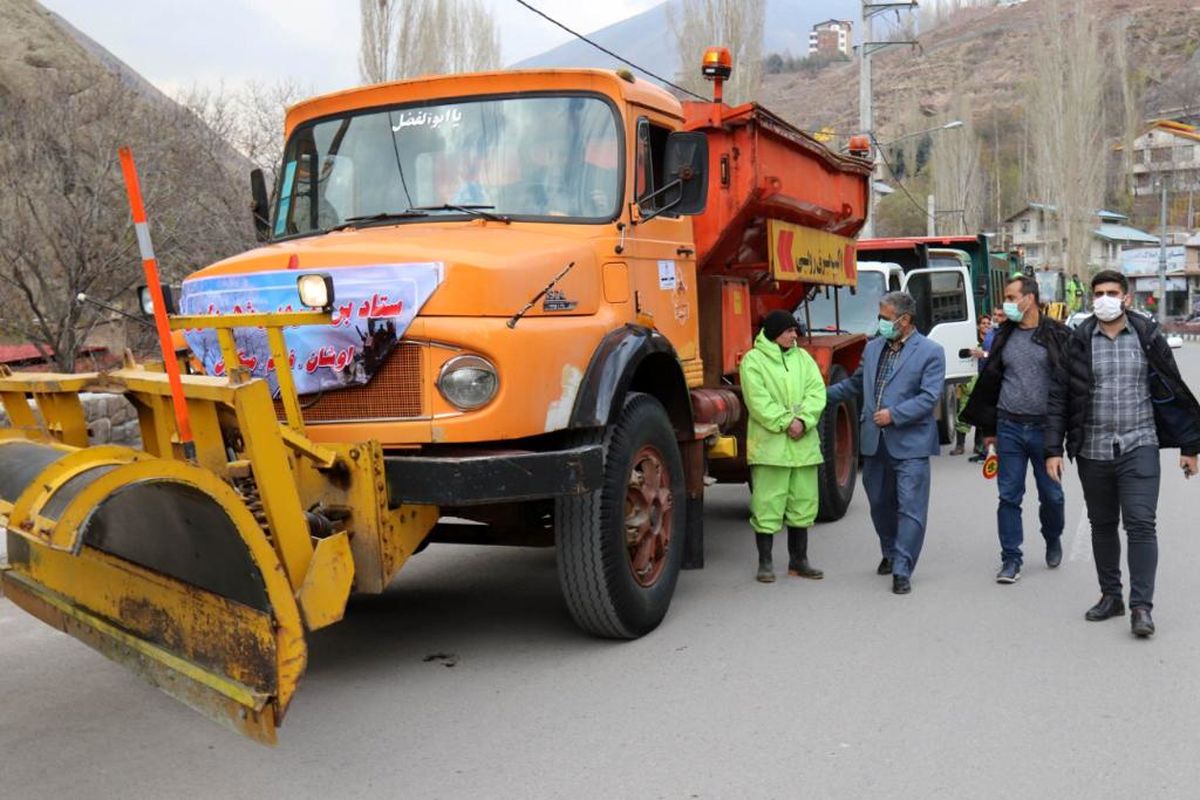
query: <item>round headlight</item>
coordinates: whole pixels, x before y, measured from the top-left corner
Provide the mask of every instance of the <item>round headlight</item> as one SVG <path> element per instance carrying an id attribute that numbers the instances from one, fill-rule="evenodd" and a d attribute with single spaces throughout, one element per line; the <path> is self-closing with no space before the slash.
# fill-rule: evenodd
<path id="1" fill-rule="evenodd" d="M 485 359 L 477 356 L 465 355 L 451 359 L 442 367 L 437 382 L 437 387 L 443 396 L 449 403 L 462 410 L 471 410 L 481 407 L 492 400 L 498 388 L 498 377 L 495 367 Z"/>

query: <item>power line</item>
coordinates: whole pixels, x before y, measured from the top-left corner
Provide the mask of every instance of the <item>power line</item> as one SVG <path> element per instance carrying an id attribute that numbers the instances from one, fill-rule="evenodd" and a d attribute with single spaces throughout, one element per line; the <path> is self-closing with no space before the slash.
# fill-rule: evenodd
<path id="1" fill-rule="evenodd" d="M 666 85 L 703 102 L 709 102 L 710 99 L 689 90 L 632 62 L 589 38 L 575 31 L 524 0 L 514 0 L 519 4 L 563 30 L 590 45 L 634 69 Z"/>
<path id="2" fill-rule="evenodd" d="M 936 215 L 930 215 L 927 208 L 918 203 L 904 186 L 890 162 L 885 154 L 884 148 L 880 145 L 877 139 L 871 133 L 871 140 L 880 156 L 895 180 L 896 185 L 915 207 L 921 211 L 922 215 L 936 222 Z"/>

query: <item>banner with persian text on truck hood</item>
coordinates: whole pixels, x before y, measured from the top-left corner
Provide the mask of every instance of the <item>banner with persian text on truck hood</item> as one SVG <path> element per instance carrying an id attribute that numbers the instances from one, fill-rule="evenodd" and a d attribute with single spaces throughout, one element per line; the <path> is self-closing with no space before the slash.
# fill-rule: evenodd
<path id="1" fill-rule="evenodd" d="M 435 262 L 342 267 L 318 271 L 333 278 L 334 304 L 329 325 L 290 327 L 283 329 L 290 364 L 299 395 L 366 384 L 443 280 L 443 264 Z M 216 315 L 307 310 L 300 301 L 296 283 L 298 277 L 318 270 L 284 270 L 192 278 L 184 281 L 179 305 L 182 315 Z M 278 386 L 264 328 L 238 328 L 234 333 L 242 368 L 256 377 L 268 380 L 274 393 Z M 184 332 L 189 347 L 210 375 L 225 376 L 226 368 L 215 331 L 190 329 Z"/>

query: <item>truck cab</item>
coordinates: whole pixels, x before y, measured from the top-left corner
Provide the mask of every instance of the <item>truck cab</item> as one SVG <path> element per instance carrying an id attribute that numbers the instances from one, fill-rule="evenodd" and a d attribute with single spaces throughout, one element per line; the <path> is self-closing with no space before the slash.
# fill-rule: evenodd
<path id="1" fill-rule="evenodd" d="M 789 238 L 833 253 L 829 281 L 846 281 L 843 266 L 861 222 L 865 161 L 835 154 L 759 107 L 680 101 L 630 74 L 598 70 L 550 70 L 436 77 L 355 89 L 302 102 L 288 111 L 283 165 L 260 225 L 262 246 L 202 270 L 183 281 L 181 307 L 189 315 L 284 308 L 299 274 L 329 275 L 335 297 L 330 327 L 289 331 L 289 346 L 307 433 L 316 442 L 378 441 L 384 452 L 390 502 L 438 507 L 441 517 L 427 541 L 557 546 L 565 596 L 577 622 L 592 632 L 615 637 L 639 636 L 661 621 L 683 561 L 697 565 L 707 452 L 722 439 L 739 436 L 740 402 L 727 387 L 738 361 L 721 355 L 749 342 L 756 322 L 776 298 L 801 291 L 800 272 L 774 274 L 771 291 L 748 288 L 779 249 L 770 246 L 768 228 L 793 224 Z M 253 331 L 240 331 L 238 365 L 270 383 L 275 377 Z M 213 376 L 230 370 L 212 331 L 190 331 L 188 343 Z M 709 305 L 710 273 L 719 273 L 746 302 L 737 309 Z M 626 575 L 589 574 L 611 552 L 628 563 Z"/>

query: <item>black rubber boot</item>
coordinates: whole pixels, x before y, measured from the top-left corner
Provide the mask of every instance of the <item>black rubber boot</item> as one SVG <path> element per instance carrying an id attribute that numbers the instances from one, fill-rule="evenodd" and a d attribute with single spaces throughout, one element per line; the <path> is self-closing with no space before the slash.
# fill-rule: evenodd
<path id="1" fill-rule="evenodd" d="M 950 451 L 950 455 L 961 455 L 964 453 L 964 449 L 966 434 L 960 431 L 956 431 L 956 440 L 955 447 Z"/>
<path id="2" fill-rule="evenodd" d="M 774 538 L 773 534 L 756 533 L 756 540 L 759 558 L 759 564 L 756 578 L 758 582 L 769 583 L 775 582 L 775 575 L 773 566 L 772 553 Z"/>
<path id="3" fill-rule="evenodd" d="M 807 558 L 808 528 L 788 527 L 789 564 L 788 569 L 789 575 L 818 580 L 823 578 L 823 572 L 810 566 Z"/>

